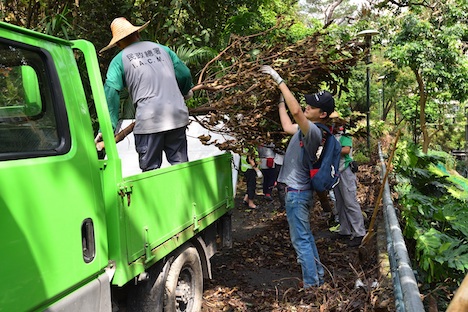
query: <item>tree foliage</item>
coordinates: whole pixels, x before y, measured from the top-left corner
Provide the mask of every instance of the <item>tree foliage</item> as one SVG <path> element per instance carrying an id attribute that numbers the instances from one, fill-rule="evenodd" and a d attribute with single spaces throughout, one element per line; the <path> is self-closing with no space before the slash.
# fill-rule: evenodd
<path id="1" fill-rule="evenodd" d="M 1 20 L 67 39 L 84 38 L 93 42 L 98 50 L 106 45 L 111 39 L 109 25 L 116 16 L 124 16 L 137 25 L 151 20 L 150 26 L 142 34 L 143 38 L 160 42 L 168 45 L 179 53 L 187 61 L 196 82 L 205 64 L 232 42 L 232 33 L 242 37 L 262 32 L 274 26 L 279 15 L 287 22 L 300 20 L 304 23 L 293 22 L 291 27 L 272 33 L 268 40 L 272 42 L 278 38 L 287 38 L 287 42 L 296 42 L 324 27 L 335 32 L 354 33 L 363 29 L 378 29 L 381 34 L 373 39 L 374 63 L 370 65 L 371 73 L 370 95 L 371 123 L 373 129 L 375 120 L 382 119 L 386 122 L 389 114 L 393 114 L 395 124 L 408 120 L 412 126 L 414 142 L 418 142 L 422 136 L 424 151 L 432 141 L 446 149 L 463 147 L 456 139 L 448 140 L 441 134 L 449 132 L 460 139 L 463 128 L 452 126 L 452 120 L 459 121 L 468 90 L 466 51 L 468 46 L 467 15 L 468 10 L 466 1 L 458 0 L 440 1 L 432 0 L 423 2 L 407 0 L 382 1 L 375 6 L 357 6 L 346 0 L 322 0 L 318 2 L 306 1 L 309 5 L 307 14 L 300 10 L 297 0 L 255 0 L 203 1 L 183 0 L 174 1 L 112 0 L 89 1 L 69 0 L 60 1 L 52 0 L 9 0 L 0 2 Z M 366 112 L 365 63 L 358 62 L 348 80 L 347 89 L 337 101 L 339 110 L 347 115 L 354 111 Z M 117 49 L 99 56 L 103 76 L 110 61 Z M 205 103 L 208 99 L 200 95 L 189 104 L 196 107 Z M 387 78 L 383 80 L 377 80 L 382 74 Z M 375 53 L 380 49 L 387 54 Z"/>
<path id="2" fill-rule="evenodd" d="M 468 28 L 466 24 L 460 23 L 460 19 L 467 21 L 467 3 L 450 0 L 442 3 L 437 1 L 428 2 L 429 6 L 425 7 L 418 5 L 410 5 L 407 12 L 398 17 L 395 21 L 393 33 L 386 56 L 400 68 L 409 68 L 413 73 L 418 86 L 417 95 L 419 99 L 419 117 L 420 127 L 423 139 L 423 151 L 427 152 L 433 133 L 429 132 L 427 122 L 427 106 L 430 101 L 440 104 L 445 104 L 452 99 L 461 102 L 465 101 L 468 96 L 468 61 L 463 52 L 463 40 L 468 34 Z"/>

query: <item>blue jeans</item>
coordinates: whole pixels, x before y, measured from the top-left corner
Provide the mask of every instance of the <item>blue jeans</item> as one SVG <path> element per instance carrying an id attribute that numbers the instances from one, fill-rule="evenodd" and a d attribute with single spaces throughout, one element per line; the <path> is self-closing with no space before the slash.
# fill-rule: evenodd
<path id="1" fill-rule="evenodd" d="M 301 265 L 304 285 L 304 288 L 323 285 L 324 279 L 324 269 L 320 261 L 318 252 L 310 226 L 309 216 L 309 212 L 313 199 L 311 190 L 305 191 L 288 191 L 286 195 L 285 205 L 292 244 L 297 254 L 298 261 Z"/>

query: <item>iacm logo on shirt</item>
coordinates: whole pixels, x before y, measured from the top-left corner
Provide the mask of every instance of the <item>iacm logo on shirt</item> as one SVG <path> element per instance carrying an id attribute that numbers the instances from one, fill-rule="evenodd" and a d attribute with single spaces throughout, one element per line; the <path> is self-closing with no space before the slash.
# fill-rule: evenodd
<path id="1" fill-rule="evenodd" d="M 162 62 L 161 52 L 159 48 L 153 48 L 152 50 L 148 50 L 144 52 L 130 53 L 126 55 L 127 58 L 133 68 L 137 68 L 148 64 L 154 64 L 158 62 Z"/>

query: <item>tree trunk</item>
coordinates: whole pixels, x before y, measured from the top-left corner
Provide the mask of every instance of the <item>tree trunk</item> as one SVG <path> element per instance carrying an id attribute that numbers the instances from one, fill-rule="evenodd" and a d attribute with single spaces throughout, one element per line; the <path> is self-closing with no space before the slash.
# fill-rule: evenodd
<path id="1" fill-rule="evenodd" d="M 386 121 L 389 113 L 390 113 L 391 109 L 395 107 L 397 105 L 391 100 L 392 99 L 388 100 L 384 104 L 382 108 L 383 112 L 382 113 L 381 119 L 382 121 Z"/>
<path id="2" fill-rule="evenodd" d="M 335 1 L 327 7 L 326 8 L 324 12 L 324 19 L 325 17 L 324 24 L 325 25 L 324 28 L 325 28 L 330 24 L 333 22 L 333 16 L 335 9 L 344 1 L 342 0 L 338 0 L 336 1 Z"/>
<path id="3" fill-rule="evenodd" d="M 426 123 L 425 110 L 426 105 L 427 101 L 427 94 L 425 90 L 425 87 L 424 82 L 419 71 L 413 69 L 414 74 L 415 74 L 418 85 L 419 95 L 420 117 L 420 125 L 423 138 L 422 149 L 423 153 L 427 153 L 430 142 L 430 138 L 429 137 Z"/>

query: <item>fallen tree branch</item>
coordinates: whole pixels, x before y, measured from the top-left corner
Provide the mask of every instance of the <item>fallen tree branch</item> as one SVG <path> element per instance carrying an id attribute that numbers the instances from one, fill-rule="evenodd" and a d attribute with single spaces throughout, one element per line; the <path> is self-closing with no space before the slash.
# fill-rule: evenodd
<path id="1" fill-rule="evenodd" d="M 347 85 L 352 69 L 365 55 L 365 45 L 356 41 L 347 42 L 333 36 L 326 30 L 321 30 L 299 41 L 292 43 L 287 38 L 280 35 L 262 39 L 263 35 L 270 34 L 276 29 L 285 30 L 285 26 L 280 21 L 273 28 L 261 33 L 244 37 L 232 36 L 232 43 L 206 65 L 201 72 L 196 90 L 204 90 L 208 99 L 207 105 L 213 109 L 208 113 L 209 117 L 203 121 L 203 126 L 210 130 L 221 132 L 236 138 L 230 145 L 223 144 L 223 148 L 238 152 L 247 147 L 265 143 L 273 143 L 279 148 L 285 149 L 288 139 L 283 135 L 277 109 L 275 104 L 279 97 L 279 91 L 275 83 L 258 70 L 264 63 L 274 67 L 301 101 L 301 94 L 316 92 L 325 84 L 330 92 L 337 95 L 348 90 Z M 220 124 L 223 124 L 222 130 L 218 129 Z"/>

